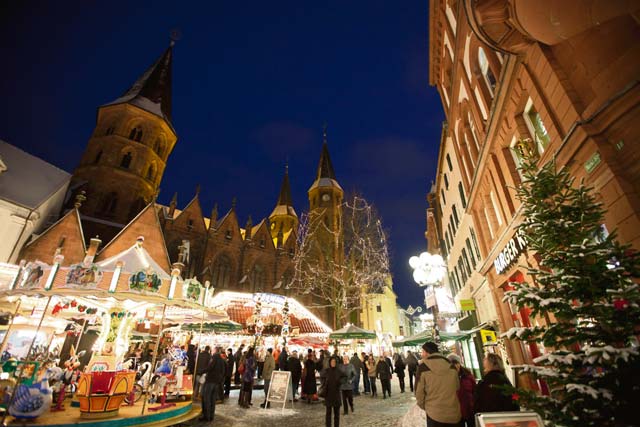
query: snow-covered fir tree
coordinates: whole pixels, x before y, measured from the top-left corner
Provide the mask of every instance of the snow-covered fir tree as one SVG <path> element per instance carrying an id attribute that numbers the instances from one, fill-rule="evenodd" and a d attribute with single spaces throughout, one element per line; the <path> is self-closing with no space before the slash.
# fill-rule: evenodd
<path id="1" fill-rule="evenodd" d="M 505 334 L 507 338 L 543 344 L 547 353 L 534 360 L 535 365 L 527 365 L 522 369 L 548 385 L 550 395 L 544 395 L 532 390 L 512 389 L 513 396 L 524 408 L 538 412 L 551 426 L 617 426 L 637 425 L 640 418 L 640 359 L 638 345 L 640 330 L 640 257 L 637 251 L 617 241 L 615 231 L 607 236 L 602 227 L 605 210 L 595 198 L 593 190 L 582 183 L 576 183 L 565 167 L 557 169 L 553 160 L 540 168 L 536 158 L 525 160 L 522 169 L 523 181 L 517 195 L 523 204 L 523 221 L 518 230 L 525 235 L 529 249 L 537 254 L 540 267 L 527 269 L 536 283 L 513 283 L 515 289 L 506 293 L 505 299 L 521 308 L 529 307 L 533 316 L 548 320 L 544 326 L 514 327 Z"/>

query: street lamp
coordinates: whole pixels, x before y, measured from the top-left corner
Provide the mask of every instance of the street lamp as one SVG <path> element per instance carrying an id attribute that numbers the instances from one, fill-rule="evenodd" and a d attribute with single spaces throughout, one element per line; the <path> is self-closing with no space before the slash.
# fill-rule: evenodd
<path id="1" fill-rule="evenodd" d="M 437 254 L 431 254 L 427 252 L 423 252 L 418 256 L 412 256 L 409 260 L 409 264 L 413 270 L 413 277 L 416 283 L 421 286 L 426 287 L 434 292 L 433 287 L 441 285 L 446 275 L 447 269 L 446 265 L 442 257 Z M 439 342 L 438 321 L 438 308 L 437 301 L 434 294 L 434 303 L 432 311 L 434 322 L 434 338 Z M 425 297 L 425 305 L 427 302 Z"/>

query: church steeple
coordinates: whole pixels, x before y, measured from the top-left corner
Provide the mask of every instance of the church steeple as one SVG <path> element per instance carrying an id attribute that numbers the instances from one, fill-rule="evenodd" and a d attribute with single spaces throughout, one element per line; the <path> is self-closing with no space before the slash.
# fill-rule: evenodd
<path id="1" fill-rule="evenodd" d="M 72 178 L 72 188 L 85 191 L 87 199 L 80 209 L 87 236 L 100 235 L 106 242 L 116 234 L 147 205 L 157 197 L 167 161 L 177 141 L 177 135 L 171 124 L 171 93 L 172 43 L 143 75 L 119 98 L 98 108 L 96 125 L 81 161 Z"/>
<path id="2" fill-rule="evenodd" d="M 298 222 L 298 218 L 292 203 L 291 191 L 287 164 L 285 167 L 285 173 L 283 178 L 277 203 L 269 218 L 271 229 L 270 231 L 273 239 L 277 237 L 278 230 L 282 230 L 286 233 L 297 226 Z"/>
<path id="3" fill-rule="evenodd" d="M 327 128 L 325 124 L 323 128 L 323 142 L 321 154 L 316 174 L 316 178 L 309 191 L 310 192 L 316 188 L 325 187 L 334 188 L 340 192 L 343 191 L 341 187 L 337 182 L 334 170 L 329 153 L 327 139 Z"/>
<path id="4" fill-rule="evenodd" d="M 172 74 L 172 49 L 174 44 L 173 40 L 170 45 L 164 52 L 134 83 L 124 94 L 115 100 L 105 105 L 114 105 L 124 103 L 129 103 L 158 116 L 164 119 L 171 125 Z"/>

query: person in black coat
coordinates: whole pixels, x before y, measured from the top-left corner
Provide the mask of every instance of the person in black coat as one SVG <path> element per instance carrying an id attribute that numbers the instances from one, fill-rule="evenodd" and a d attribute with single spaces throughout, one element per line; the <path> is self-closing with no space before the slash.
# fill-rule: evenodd
<path id="1" fill-rule="evenodd" d="M 307 356 L 307 359 L 304 364 L 304 380 L 302 393 L 309 403 L 313 400 L 317 400 L 316 393 L 317 395 L 317 388 L 315 374 L 317 365 L 313 358 L 313 353 L 309 352 Z"/>
<path id="2" fill-rule="evenodd" d="M 277 366 L 278 370 L 283 371 L 287 370 L 286 369 L 288 357 L 287 349 L 284 345 L 280 354 L 278 357 L 277 364 Z"/>
<path id="3" fill-rule="evenodd" d="M 379 379 L 381 383 L 383 392 L 383 399 L 386 399 L 387 393 L 391 398 L 391 390 L 390 383 L 392 375 L 392 371 L 389 365 L 386 361 L 384 356 L 381 356 L 378 361 L 376 365 L 376 374 Z"/>
<path id="4" fill-rule="evenodd" d="M 503 360 L 496 354 L 488 353 L 483 361 L 483 366 L 485 374 L 484 378 L 479 382 L 475 390 L 474 403 L 474 409 L 475 413 L 488 412 L 515 411 L 519 411 L 519 406 L 514 402 L 509 394 L 500 388 L 502 386 L 511 386 L 509 379 L 505 376 Z"/>
<path id="5" fill-rule="evenodd" d="M 196 376 L 195 374 L 194 398 L 197 399 L 201 391 L 202 386 L 200 383 L 199 379 L 206 371 L 209 365 L 211 358 L 211 350 L 210 346 L 206 346 L 202 352 L 201 350 L 197 358 L 195 369 Z"/>
<path id="6" fill-rule="evenodd" d="M 221 357 L 219 352 L 222 348 L 217 348 L 212 356 L 205 372 L 206 376 L 202 392 L 202 415 L 199 420 L 209 422 L 214 420 L 216 400 L 219 394 L 220 386 L 224 381 L 225 371 L 226 369 L 224 360 Z"/>
<path id="7" fill-rule="evenodd" d="M 231 381 L 233 374 L 233 370 L 235 361 L 232 349 L 228 347 L 227 352 L 227 358 L 225 362 L 226 364 L 225 374 L 224 391 L 224 399 L 229 398 L 230 394 L 231 385 Z"/>
<path id="8" fill-rule="evenodd" d="M 326 407 L 325 423 L 326 427 L 331 427 L 331 414 L 333 411 L 334 427 L 339 427 L 341 400 L 341 386 L 345 380 L 344 379 L 344 374 L 341 370 L 337 368 L 338 364 L 338 357 L 331 357 L 329 361 L 329 367 L 322 371 L 321 375 L 323 387 L 325 388 L 326 392 L 324 403 Z"/>
<path id="9" fill-rule="evenodd" d="M 395 354 L 395 367 L 394 371 L 397 375 L 399 382 L 401 393 L 405 393 L 405 362 L 404 362 L 401 354 Z"/>
<path id="10" fill-rule="evenodd" d="M 294 350 L 290 356 L 287 361 L 287 371 L 291 372 L 292 384 L 292 389 L 294 402 L 297 401 L 296 395 L 298 391 L 299 384 L 301 379 L 302 369 L 301 363 L 298 357 L 297 351 Z"/>

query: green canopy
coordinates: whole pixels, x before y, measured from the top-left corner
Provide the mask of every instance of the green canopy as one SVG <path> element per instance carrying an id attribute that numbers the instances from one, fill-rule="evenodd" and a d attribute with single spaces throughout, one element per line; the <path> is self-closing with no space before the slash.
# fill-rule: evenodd
<path id="1" fill-rule="evenodd" d="M 431 330 L 426 330 L 408 337 L 407 337 L 402 340 L 392 343 L 394 347 L 411 346 L 419 346 L 423 344 L 429 340 L 433 340 L 433 335 Z"/>
<path id="2" fill-rule="evenodd" d="M 213 332 L 217 333 L 230 332 L 235 332 L 239 331 L 243 329 L 242 325 L 236 322 L 230 320 L 222 322 L 214 323 L 202 323 L 202 332 Z M 185 324 L 181 325 L 181 329 L 184 331 L 200 332 L 200 324 L 196 323 L 193 324 Z"/>
<path id="3" fill-rule="evenodd" d="M 329 335 L 329 339 L 376 339 L 377 337 L 376 333 L 371 331 L 366 330 L 358 327 L 354 325 L 349 325 L 335 331 Z"/>

